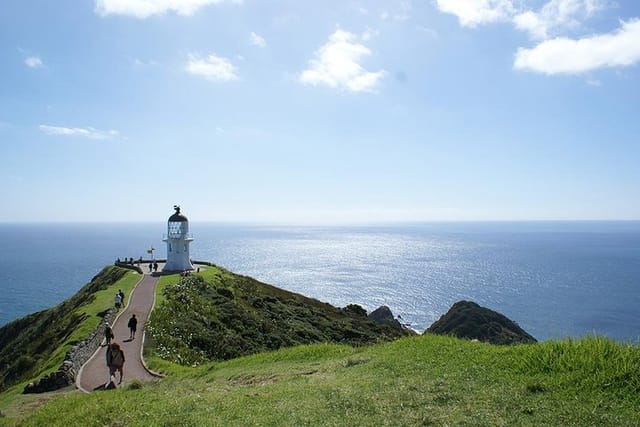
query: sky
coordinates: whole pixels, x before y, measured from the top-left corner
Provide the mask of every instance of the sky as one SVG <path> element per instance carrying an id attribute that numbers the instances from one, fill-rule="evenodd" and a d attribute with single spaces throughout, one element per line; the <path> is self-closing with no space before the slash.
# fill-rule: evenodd
<path id="1" fill-rule="evenodd" d="M 0 222 L 101 222 L 164 221 L 177 203 L 191 220 L 272 223 L 337 224 L 418 221 L 551 220 L 640 220 L 640 2 L 633 0 L 323 0 L 2 0 L 0 7 Z"/>

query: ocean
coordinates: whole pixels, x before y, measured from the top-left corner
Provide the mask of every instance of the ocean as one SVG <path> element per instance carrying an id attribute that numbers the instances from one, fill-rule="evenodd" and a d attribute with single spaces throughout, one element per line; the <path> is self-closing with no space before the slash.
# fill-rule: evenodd
<path id="1" fill-rule="evenodd" d="M 429 223 L 386 226 L 311 227 L 259 226 L 198 223 L 191 221 L 190 227 L 195 239 L 191 246 L 192 259 L 211 261 L 232 271 L 339 306 L 355 303 L 370 311 L 384 304 L 418 331 L 423 331 L 460 299 L 470 300 L 505 314 L 539 340 L 600 334 L 617 340 L 638 343 L 640 338 L 640 222 L 529 222 Z M 152 245 L 156 250 L 156 257 L 163 258 L 166 252 L 161 239 L 167 224 L 0 224 L 0 325 L 22 316 L 57 304 L 72 295 L 104 267 L 117 258 L 147 256 L 146 251 Z"/>

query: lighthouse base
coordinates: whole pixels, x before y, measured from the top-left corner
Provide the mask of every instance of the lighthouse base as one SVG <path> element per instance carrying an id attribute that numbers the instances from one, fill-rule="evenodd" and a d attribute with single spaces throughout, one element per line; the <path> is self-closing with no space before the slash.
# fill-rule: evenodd
<path id="1" fill-rule="evenodd" d="M 161 271 L 166 272 L 178 272 L 191 271 L 195 269 L 189 260 L 185 263 L 181 263 L 175 262 L 171 263 L 168 259 L 167 262 Z"/>

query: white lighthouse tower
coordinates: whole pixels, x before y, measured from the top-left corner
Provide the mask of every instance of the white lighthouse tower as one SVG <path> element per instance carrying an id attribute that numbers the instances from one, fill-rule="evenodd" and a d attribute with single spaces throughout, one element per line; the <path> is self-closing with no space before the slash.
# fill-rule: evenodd
<path id="1" fill-rule="evenodd" d="M 189 228 L 188 219 L 180 213 L 180 206 L 174 206 L 175 212 L 168 220 L 168 229 L 167 234 L 163 241 L 167 242 L 167 261 L 162 271 L 171 272 L 193 270 L 194 268 L 190 261 L 189 248 L 189 244 L 193 239 L 189 232 Z"/>

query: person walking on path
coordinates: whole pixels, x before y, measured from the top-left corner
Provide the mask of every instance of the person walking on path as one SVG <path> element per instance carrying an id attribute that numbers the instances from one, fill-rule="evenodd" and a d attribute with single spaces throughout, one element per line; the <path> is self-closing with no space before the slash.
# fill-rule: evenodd
<path id="1" fill-rule="evenodd" d="M 109 346 L 111 342 L 111 338 L 112 340 L 114 337 L 113 331 L 110 324 L 107 322 L 105 326 L 104 334 L 105 336 L 106 346 Z"/>
<path id="2" fill-rule="evenodd" d="M 132 340 L 135 338 L 136 328 L 137 330 L 137 322 L 138 322 L 135 314 L 133 314 L 129 320 L 128 322 L 128 326 L 130 331 L 130 335 L 129 339 Z"/>
<path id="3" fill-rule="evenodd" d="M 125 360 L 125 356 L 119 345 L 117 343 L 113 343 L 107 348 L 106 355 L 106 362 L 109 369 L 109 385 L 115 378 L 115 373 L 118 372 L 120 373 L 120 379 L 118 384 L 122 383 L 123 377 L 123 367 Z"/>
<path id="4" fill-rule="evenodd" d="M 120 295 L 122 305 L 123 304 L 124 304 L 125 295 L 124 292 L 120 289 L 119 288 L 118 295 Z"/>
<path id="5" fill-rule="evenodd" d="M 116 310 L 119 310 L 122 304 L 122 298 L 120 294 L 118 293 L 117 292 L 114 301 Z"/>
<path id="6" fill-rule="evenodd" d="M 109 323 L 116 339 L 111 339 L 111 343 L 117 342 L 124 353 L 126 359 L 127 381 L 136 380 L 143 382 L 154 381 L 159 378 L 157 374 L 149 372 L 142 359 L 142 351 L 144 340 L 144 330 L 143 326 L 148 318 L 149 314 L 153 305 L 155 290 L 159 278 L 146 274 L 140 277 L 140 282 L 129 293 L 127 306 L 121 311 L 121 315 Z M 80 390 L 87 393 L 105 389 L 105 347 L 100 347 L 79 370 L 76 377 L 76 384 Z M 135 313 L 140 330 L 136 335 L 136 340 L 121 343 L 129 334 L 128 319 Z"/>

